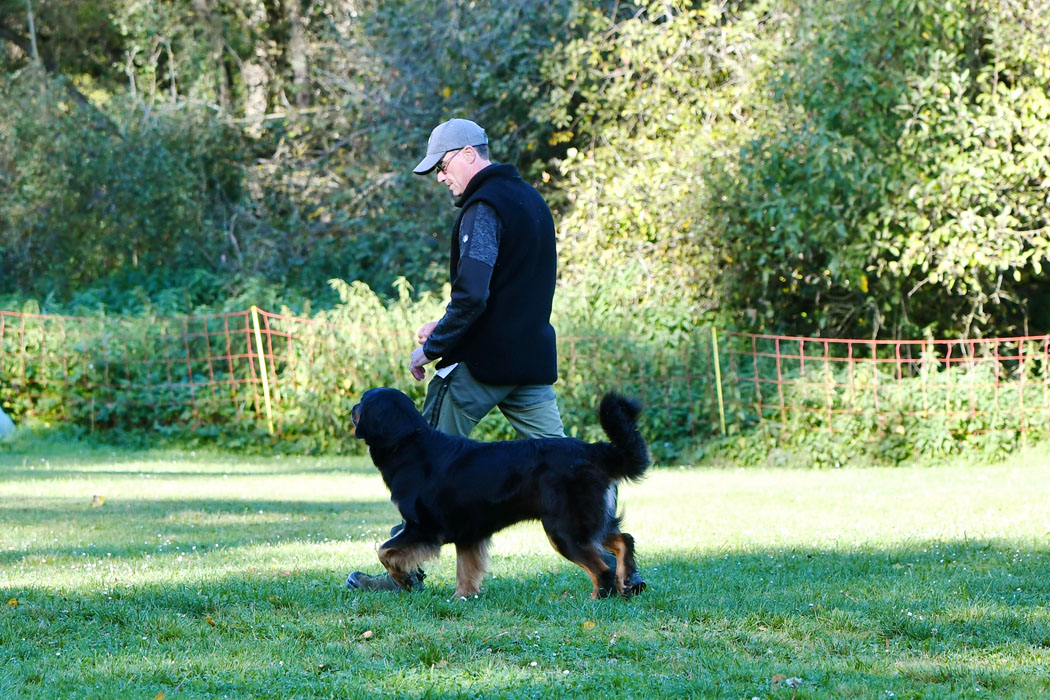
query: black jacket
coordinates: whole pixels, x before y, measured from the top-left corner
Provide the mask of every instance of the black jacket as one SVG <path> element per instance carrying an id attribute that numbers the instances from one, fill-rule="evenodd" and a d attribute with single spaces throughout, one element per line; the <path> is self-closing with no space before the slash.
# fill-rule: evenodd
<path id="1" fill-rule="evenodd" d="M 464 215 L 475 202 L 485 202 L 494 209 L 501 223 L 499 250 L 492 272 L 485 309 L 464 333 L 458 343 L 444 352 L 437 367 L 463 361 L 476 379 L 487 384 L 503 385 L 553 384 L 557 378 L 556 336 L 550 318 L 556 279 L 556 247 L 553 217 L 541 195 L 523 180 L 512 165 L 492 164 L 474 176 L 456 203 L 461 212 L 452 229 L 450 271 L 453 281 L 459 270 L 460 227 Z"/>

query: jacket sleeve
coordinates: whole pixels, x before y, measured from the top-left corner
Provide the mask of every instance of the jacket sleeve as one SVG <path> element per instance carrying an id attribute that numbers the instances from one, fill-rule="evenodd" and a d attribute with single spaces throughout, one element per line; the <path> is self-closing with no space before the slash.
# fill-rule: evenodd
<path id="1" fill-rule="evenodd" d="M 464 212 L 459 231 L 460 257 L 455 277 L 452 281 L 451 300 L 441 318 L 422 349 L 428 358 L 435 359 L 442 357 L 459 344 L 470 327 L 485 309 L 489 294 L 489 287 L 493 270 L 499 251 L 502 225 L 494 209 L 484 202 L 476 202 Z"/>

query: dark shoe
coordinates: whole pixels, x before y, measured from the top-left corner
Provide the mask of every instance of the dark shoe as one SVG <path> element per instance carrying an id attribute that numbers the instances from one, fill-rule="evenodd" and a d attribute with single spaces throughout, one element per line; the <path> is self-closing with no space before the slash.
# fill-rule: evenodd
<path id="1" fill-rule="evenodd" d="M 349 574 L 346 580 L 346 588 L 353 590 L 400 592 L 405 590 L 395 582 L 389 573 L 376 576 L 356 571 Z M 411 587 L 407 590 L 418 591 L 424 588 L 423 580 L 426 575 L 420 568 L 410 576 Z"/>

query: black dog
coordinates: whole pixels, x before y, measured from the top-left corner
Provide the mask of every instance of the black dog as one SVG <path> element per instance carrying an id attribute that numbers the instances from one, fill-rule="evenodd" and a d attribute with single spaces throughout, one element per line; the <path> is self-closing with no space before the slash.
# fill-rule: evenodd
<path id="1" fill-rule="evenodd" d="M 406 527 L 380 546 L 378 557 L 399 587 L 411 589 L 415 570 L 425 560 L 436 557 L 444 543 L 457 546 L 457 597 L 477 594 L 487 566 L 489 541 L 493 533 L 523 520 L 539 519 L 555 551 L 582 567 L 593 582 L 592 598 L 609 596 L 614 591 L 626 597 L 641 593 L 645 583 L 629 584 L 636 570 L 633 537 L 619 530 L 620 522 L 607 495 L 613 482 L 641 479 L 649 463 L 647 447 L 636 426 L 640 404 L 610 393 L 600 403 L 599 420 L 611 442 L 591 444 L 574 438 L 549 438 L 487 443 L 446 435 L 429 427 L 408 396 L 391 388 L 370 389 L 351 411 L 357 437 L 364 439 Z M 603 547 L 617 555 L 615 572 L 602 560 Z"/>

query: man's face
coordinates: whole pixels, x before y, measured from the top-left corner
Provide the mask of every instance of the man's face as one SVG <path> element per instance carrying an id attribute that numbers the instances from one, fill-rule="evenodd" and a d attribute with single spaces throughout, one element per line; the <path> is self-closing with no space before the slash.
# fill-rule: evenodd
<path id="1" fill-rule="evenodd" d="M 468 146 L 464 148 L 446 153 L 436 168 L 438 182 L 447 186 L 454 197 L 459 197 L 464 191 L 471 177 L 471 165 L 474 153 L 472 148 Z"/>

